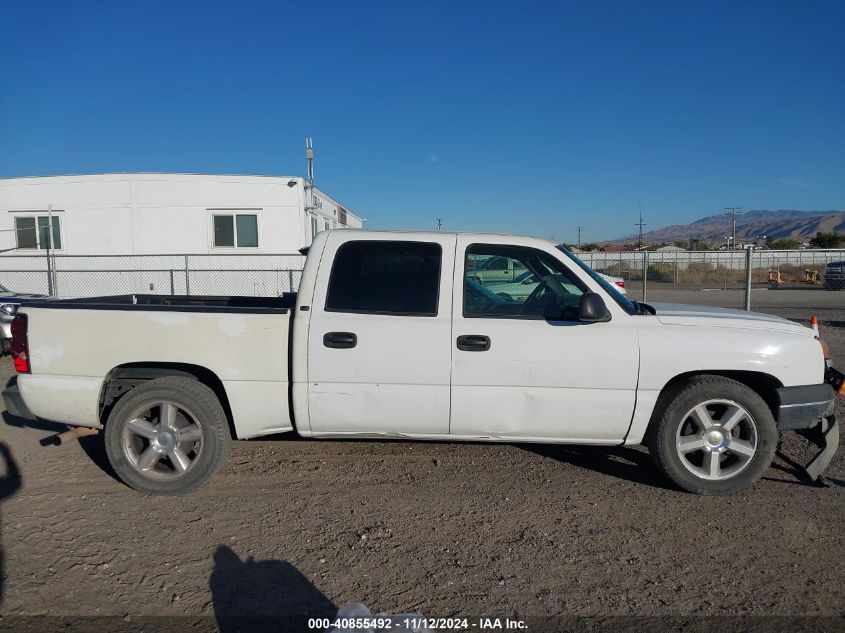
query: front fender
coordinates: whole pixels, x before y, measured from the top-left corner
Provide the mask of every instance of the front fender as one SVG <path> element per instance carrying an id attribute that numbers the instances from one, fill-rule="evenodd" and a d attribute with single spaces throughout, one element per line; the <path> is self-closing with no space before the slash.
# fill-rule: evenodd
<path id="1" fill-rule="evenodd" d="M 824 380 L 824 360 L 821 347 L 814 337 L 801 333 L 783 332 L 747 327 L 730 328 L 721 326 L 710 327 L 697 325 L 667 325 L 654 321 L 639 332 L 641 360 L 636 406 L 625 444 L 640 444 L 651 419 L 660 393 L 674 379 L 684 374 L 749 372 L 773 378 L 784 387 L 819 384 Z"/>

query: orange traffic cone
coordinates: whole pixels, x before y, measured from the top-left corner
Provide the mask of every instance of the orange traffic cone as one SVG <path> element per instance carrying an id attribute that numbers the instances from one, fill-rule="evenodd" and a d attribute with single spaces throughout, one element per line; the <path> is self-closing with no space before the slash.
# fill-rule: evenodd
<path id="1" fill-rule="evenodd" d="M 818 320 L 817 316 L 813 315 L 810 320 L 810 327 L 814 330 L 817 335 L 819 334 L 819 327 Z"/>

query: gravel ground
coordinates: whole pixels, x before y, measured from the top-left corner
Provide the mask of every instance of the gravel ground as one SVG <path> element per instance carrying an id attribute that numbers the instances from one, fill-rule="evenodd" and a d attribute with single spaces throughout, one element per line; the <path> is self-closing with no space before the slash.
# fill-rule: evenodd
<path id="1" fill-rule="evenodd" d="M 845 603 L 845 544 L 840 527 L 845 503 L 845 459 L 841 450 L 828 472 L 832 485 L 825 489 L 802 482 L 791 465 L 779 457 L 764 479 L 750 490 L 728 497 L 699 497 L 674 490 L 658 474 L 642 449 L 390 442 L 280 440 L 235 442 L 227 468 L 202 490 L 177 498 L 147 497 L 129 490 L 110 475 L 98 437 L 56 448 L 38 443 L 63 427 L 45 422 L 28 423 L 4 413 L 0 433 L 10 468 L 1 482 L 3 565 L 0 628 L 22 628 L 25 621 L 47 630 L 47 620 L 18 620 L 15 616 L 116 615 L 107 628 L 132 630 L 143 616 L 175 616 L 181 628 L 219 622 L 221 630 L 236 630 L 224 616 L 271 616 L 295 612 L 328 615 L 345 602 L 361 601 L 378 611 L 443 615 L 540 616 L 843 615 Z M 766 311 L 805 320 L 821 290 L 762 294 Z M 821 323 L 838 365 L 845 366 L 845 308 L 828 307 Z M 742 305 L 741 292 L 654 292 L 649 300 Z M 792 439 L 785 449 L 801 449 Z M 7 360 L 0 369 L 11 376 Z M 841 399 L 836 412 L 845 418 Z"/>

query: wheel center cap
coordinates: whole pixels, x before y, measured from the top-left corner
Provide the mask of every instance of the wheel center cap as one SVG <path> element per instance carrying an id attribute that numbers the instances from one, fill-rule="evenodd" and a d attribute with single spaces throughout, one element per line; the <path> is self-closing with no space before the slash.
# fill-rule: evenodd
<path id="1" fill-rule="evenodd" d="M 176 443 L 176 439 L 175 434 L 169 431 L 164 430 L 160 431 L 156 434 L 156 442 L 161 449 L 166 450 L 170 449 L 174 447 Z"/>
<path id="2" fill-rule="evenodd" d="M 710 430 L 706 435 L 706 441 L 708 445 L 714 448 L 718 448 L 723 444 L 724 440 L 724 436 L 722 432 L 718 430 Z"/>

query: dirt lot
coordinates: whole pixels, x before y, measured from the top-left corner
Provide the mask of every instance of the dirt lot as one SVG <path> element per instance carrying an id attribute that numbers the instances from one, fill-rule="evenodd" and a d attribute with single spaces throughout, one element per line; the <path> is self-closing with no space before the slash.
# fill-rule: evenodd
<path id="1" fill-rule="evenodd" d="M 0 437 L 8 449 L 6 477 L 1 480 L 3 566 L 0 628 L 61 628 L 61 620 L 21 620 L 14 616 L 117 616 L 108 620 L 63 621 L 98 630 L 156 628 L 145 616 L 178 616 L 176 629 L 219 624 L 222 630 L 256 630 L 257 622 L 227 621 L 224 616 L 326 615 L 348 601 L 361 601 L 378 611 L 439 615 L 542 616 L 842 615 L 845 611 L 845 539 L 840 525 L 845 512 L 845 452 L 841 451 L 828 473 L 833 487 L 821 488 L 804 483 L 782 458 L 752 490 L 729 497 L 699 497 L 674 490 L 657 474 L 644 450 L 503 445 L 281 440 L 236 442 L 227 468 L 202 490 L 180 498 L 145 497 L 127 488 L 110 476 L 97 437 L 59 448 L 38 443 L 62 428 L 48 422 L 28 423 L 5 414 Z M 765 310 L 796 319 L 808 317 L 822 290 L 763 295 Z M 838 365 L 845 366 L 845 308 L 826 304 L 822 325 Z M 649 299 L 730 305 L 742 304 L 739 292 L 676 292 Z"/>

